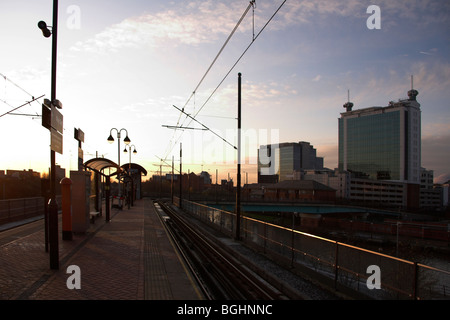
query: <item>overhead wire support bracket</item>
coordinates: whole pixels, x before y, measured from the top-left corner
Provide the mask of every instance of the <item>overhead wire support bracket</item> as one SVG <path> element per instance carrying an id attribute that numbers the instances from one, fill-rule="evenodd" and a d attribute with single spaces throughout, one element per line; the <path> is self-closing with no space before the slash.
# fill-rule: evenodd
<path id="1" fill-rule="evenodd" d="M 180 111 L 180 112 L 184 114 L 188 117 L 192 119 L 194 121 L 201 125 L 205 130 L 209 131 L 218 137 L 226 143 L 233 147 L 233 148 L 237 150 L 237 147 L 232 144 L 225 139 L 209 128 L 197 120 L 189 114 L 187 113 L 183 110 L 179 108 L 174 105 L 173 106 L 173 107 Z"/>
<path id="2" fill-rule="evenodd" d="M 190 127 L 176 126 L 166 125 L 162 125 L 162 127 L 165 127 L 169 129 L 180 129 L 185 130 L 183 129 L 190 130 L 198 130 L 207 131 L 207 129 L 203 128 L 196 128 Z"/>
<path id="3" fill-rule="evenodd" d="M 253 22 L 253 37 L 252 41 L 256 40 L 255 39 L 255 12 L 256 4 L 256 0 L 252 0 L 251 2 L 250 0 L 250 5 L 252 6 Z"/>
<path id="4" fill-rule="evenodd" d="M 155 155 L 161 162 L 165 164 L 165 166 L 170 167 L 172 167 L 172 165 L 171 165 L 165 161 L 165 160 L 161 158 L 156 155 Z M 173 168 L 173 169 L 179 173 L 179 171 L 177 169 Z"/>
<path id="5" fill-rule="evenodd" d="M 16 110 L 31 103 L 32 102 L 33 102 L 45 96 L 46 95 L 41 95 L 40 97 L 36 98 L 32 97 L 34 98 L 30 101 L 28 101 L 22 105 L 11 110 L 1 115 L 0 116 L 1 117 L 6 116 L 4 115 L 10 114 Z"/>

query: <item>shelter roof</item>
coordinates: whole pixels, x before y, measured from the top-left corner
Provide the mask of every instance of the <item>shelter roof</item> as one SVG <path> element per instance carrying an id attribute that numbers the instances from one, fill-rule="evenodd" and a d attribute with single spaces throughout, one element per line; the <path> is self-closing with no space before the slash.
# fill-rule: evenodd
<path id="1" fill-rule="evenodd" d="M 145 176 L 147 175 L 147 171 L 141 166 L 140 165 L 135 163 L 131 163 L 131 169 L 133 169 L 137 170 L 142 174 Z M 124 170 L 128 170 L 128 169 L 130 166 L 130 164 L 128 163 L 123 165 L 120 167 Z"/>
<path id="2" fill-rule="evenodd" d="M 85 168 L 90 169 L 106 176 L 111 176 L 116 175 L 119 171 L 120 173 L 121 169 L 118 164 L 108 159 L 104 158 L 94 158 L 85 162 L 84 165 Z M 108 175 L 107 175 L 103 172 L 102 171 L 107 168 L 114 168 L 117 170 L 116 171 Z"/>

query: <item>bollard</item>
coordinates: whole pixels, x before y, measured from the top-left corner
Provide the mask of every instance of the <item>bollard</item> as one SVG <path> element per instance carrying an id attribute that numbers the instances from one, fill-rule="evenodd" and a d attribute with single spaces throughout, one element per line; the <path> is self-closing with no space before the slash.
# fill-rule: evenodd
<path id="1" fill-rule="evenodd" d="M 73 236 L 72 235 L 72 221 L 71 198 L 71 190 L 72 180 L 68 178 L 63 178 L 60 183 L 61 184 L 62 202 L 62 240 L 72 240 Z"/>

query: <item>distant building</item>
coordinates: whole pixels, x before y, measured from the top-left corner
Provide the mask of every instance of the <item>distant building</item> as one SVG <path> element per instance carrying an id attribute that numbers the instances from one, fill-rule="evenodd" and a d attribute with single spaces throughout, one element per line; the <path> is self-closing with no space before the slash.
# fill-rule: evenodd
<path id="1" fill-rule="evenodd" d="M 203 170 L 200 174 L 200 178 L 204 179 L 203 180 L 203 184 L 206 185 L 211 185 L 212 181 L 211 176 L 208 172 L 204 171 Z"/>
<path id="2" fill-rule="evenodd" d="M 418 93 L 415 89 L 408 92 L 409 99 L 396 102 L 390 102 L 388 107 L 373 107 L 341 113 L 339 121 L 339 170 L 344 171 L 350 171 L 361 176 L 376 180 L 394 180 L 416 184 L 420 184 L 421 146 L 421 115 L 420 104 L 415 100 Z"/>
<path id="3" fill-rule="evenodd" d="M 323 157 L 317 157 L 316 150 L 310 143 L 301 141 L 297 143 L 284 143 L 261 146 L 258 153 L 258 183 L 275 183 L 288 180 L 301 180 L 302 171 L 310 169 L 317 170 L 323 169 Z"/>
<path id="4" fill-rule="evenodd" d="M 6 170 L 6 175 L 9 176 L 20 178 L 32 178 L 32 177 L 36 178 L 40 178 L 41 174 L 38 172 L 36 172 L 31 169 L 27 170 Z M 0 174 L 1 176 L 1 172 Z"/>
<path id="5" fill-rule="evenodd" d="M 343 172 L 350 171 L 355 178 L 394 182 L 406 184 L 406 204 L 408 208 L 418 208 L 421 178 L 421 112 L 420 105 L 416 100 L 419 91 L 412 89 L 408 92 L 409 98 L 395 102 L 391 101 L 387 107 L 372 107 L 352 111 L 353 104 L 349 102 L 344 105 L 346 112 L 342 113 L 339 122 L 339 170 Z"/>
<path id="6" fill-rule="evenodd" d="M 336 198 L 336 190 L 316 181 L 294 180 L 287 180 L 273 184 L 272 183 L 266 184 L 261 183 L 245 185 L 243 192 L 243 198 L 250 200 L 273 202 L 333 202 Z"/>
<path id="7" fill-rule="evenodd" d="M 444 206 L 443 201 L 442 192 L 442 188 L 434 186 L 434 174 L 433 170 L 428 170 L 424 168 L 421 168 L 421 173 L 420 196 L 420 208 L 438 208 Z"/>

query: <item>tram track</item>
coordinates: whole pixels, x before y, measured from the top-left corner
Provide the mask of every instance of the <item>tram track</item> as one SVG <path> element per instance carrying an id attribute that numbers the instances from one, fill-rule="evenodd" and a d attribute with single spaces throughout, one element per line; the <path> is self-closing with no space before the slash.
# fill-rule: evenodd
<path id="1" fill-rule="evenodd" d="M 233 253 L 226 250 L 209 236 L 206 233 L 192 227 L 188 220 L 171 208 L 162 202 L 158 202 L 160 207 L 168 218 L 164 219 L 166 225 L 178 248 L 201 287 L 206 298 L 212 300 L 286 300 L 290 298 L 266 281 L 233 255 Z"/>

